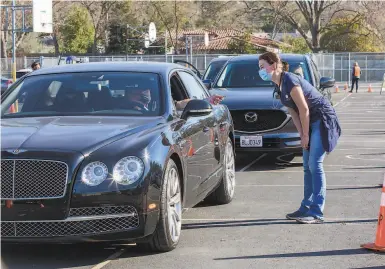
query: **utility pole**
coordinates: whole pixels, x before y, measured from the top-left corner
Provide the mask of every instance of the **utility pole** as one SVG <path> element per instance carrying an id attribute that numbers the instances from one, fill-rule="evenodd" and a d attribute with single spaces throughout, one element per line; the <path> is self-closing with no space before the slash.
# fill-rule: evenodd
<path id="1" fill-rule="evenodd" d="M 193 38 L 191 35 L 190 40 L 190 63 L 193 64 Z"/>
<path id="2" fill-rule="evenodd" d="M 15 11 L 16 4 L 16 0 L 13 0 L 12 5 L 12 74 L 13 82 L 17 81 L 16 80 L 16 29 L 15 25 L 16 9 Z"/>
<path id="3" fill-rule="evenodd" d="M 186 34 L 185 38 L 185 42 L 186 56 L 186 61 L 188 61 L 188 53 L 189 48 L 188 44 L 189 46 L 188 41 L 188 37 Z"/>
<path id="4" fill-rule="evenodd" d="M 168 61 L 167 46 L 167 30 L 165 30 L 165 58 L 166 64 Z"/>

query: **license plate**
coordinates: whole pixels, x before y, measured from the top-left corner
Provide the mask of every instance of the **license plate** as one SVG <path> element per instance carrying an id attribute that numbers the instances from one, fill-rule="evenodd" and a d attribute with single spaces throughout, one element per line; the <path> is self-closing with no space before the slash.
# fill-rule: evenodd
<path id="1" fill-rule="evenodd" d="M 243 147 L 262 147 L 263 145 L 263 141 L 262 136 L 241 136 L 240 139 L 240 146 Z"/>

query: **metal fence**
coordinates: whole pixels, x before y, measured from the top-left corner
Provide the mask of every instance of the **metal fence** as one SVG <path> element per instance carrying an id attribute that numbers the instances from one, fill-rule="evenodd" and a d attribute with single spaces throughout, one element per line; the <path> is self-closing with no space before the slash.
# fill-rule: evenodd
<path id="1" fill-rule="evenodd" d="M 351 81 L 351 76 L 353 63 L 357 61 L 362 70 L 361 81 L 368 82 L 377 82 L 382 81 L 385 73 L 385 52 L 383 53 L 343 53 L 313 54 L 315 60 L 322 76 L 334 77 L 339 82 Z M 84 62 L 100 62 L 123 61 L 141 61 L 164 62 L 172 62 L 175 60 L 187 60 L 203 72 L 206 68 L 211 60 L 224 55 L 210 54 L 199 54 L 197 55 L 148 55 L 126 55 L 104 56 L 82 56 L 76 57 Z M 21 57 L 16 60 L 17 69 L 29 68 L 32 62 L 39 59 L 39 57 Z M 1 59 L 1 70 L 2 76 L 11 77 L 11 59 Z M 42 68 L 58 65 L 59 61 L 59 57 L 42 57 Z M 61 64 L 65 64 L 65 57 L 62 57 Z"/>
<path id="2" fill-rule="evenodd" d="M 362 72 L 360 80 L 366 82 L 371 82 L 382 81 L 385 73 L 385 53 L 336 53 L 332 54 L 314 54 L 319 70 L 322 76 L 334 77 L 338 81 L 351 81 L 352 67 L 355 61 L 360 67 Z"/>

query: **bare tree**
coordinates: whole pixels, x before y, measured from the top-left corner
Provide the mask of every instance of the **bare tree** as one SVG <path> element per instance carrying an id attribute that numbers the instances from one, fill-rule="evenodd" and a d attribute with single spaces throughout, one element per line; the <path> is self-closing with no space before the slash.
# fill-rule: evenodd
<path id="1" fill-rule="evenodd" d="M 294 1 L 275 1 L 265 2 L 266 6 L 261 10 L 264 12 L 269 12 L 277 16 L 277 19 L 289 24 L 298 31 L 305 40 L 310 49 L 314 52 L 318 52 L 321 50 L 320 41 L 322 34 L 330 28 L 333 22 L 333 20 L 337 15 L 349 13 L 353 15 L 351 18 L 353 23 L 361 13 L 357 10 L 346 6 L 341 0 L 335 1 L 303 1 L 298 0 Z"/>
<path id="2" fill-rule="evenodd" d="M 61 38 L 60 30 L 63 25 L 64 25 L 65 19 L 68 13 L 68 10 L 76 4 L 75 2 L 69 1 L 66 2 L 58 0 L 54 0 L 56 1 L 53 1 L 53 34 L 52 32 L 53 41 L 55 49 L 55 55 L 58 55 L 60 52 L 60 42 L 59 42 Z"/>
<path id="3" fill-rule="evenodd" d="M 94 43 L 92 47 L 92 53 L 95 55 L 97 51 L 97 45 L 99 41 L 104 40 L 105 43 L 107 43 L 108 19 L 109 14 L 112 9 L 117 5 L 119 1 L 81 1 L 80 3 L 87 9 L 91 17 L 95 30 Z"/>
<path id="4" fill-rule="evenodd" d="M 191 23 L 193 17 L 197 15 L 197 10 L 193 11 L 188 3 L 181 5 L 179 1 L 173 0 L 175 1 L 166 2 L 150 1 L 150 4 L 153 10 L 155 16 L 158 18 L 165 28 L 171 44 L 175 49 L 175 51 L 178 51 L 178 39 L 180 31 L 186 23 Z"/>
<path id="5" fill-rule="evenodd" d="M 12 12 L 11 8 L 8 8 L 8 15 L 5 8 L 1 8 L 1 36 L 0 34 L 1 41 L 1 57 L 6 58 L 8 53 L 11 53 L 8 50 L 8 43 L 12 36 Z M 17 29 L 21 29 L 23 20 L 22 19 L 22 11 L 18 9 L 15 13 L 16 17 L 15 18 L 15 26 Z M 15 46 L 16 50 L 21 44 L 24 38 L 28 33 L 19 31 L 16 34 Z M 31 5 L 32 1 L 16 1 L 16 6 L 23 5 Z M 32 17 L 27 14 L 26 19 L 26 25 L 32 25 L 31 20 L 32 22 Z M 9 2 L 5 4 L 9 6 L 12 4 Z M 8 24 L 5 23 L 8 22 Z"/>

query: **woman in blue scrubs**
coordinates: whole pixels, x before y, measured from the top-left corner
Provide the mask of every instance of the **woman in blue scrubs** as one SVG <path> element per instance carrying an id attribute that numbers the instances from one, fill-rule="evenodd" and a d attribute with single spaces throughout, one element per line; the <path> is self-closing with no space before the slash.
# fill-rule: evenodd
<path id="1" fill-rule="evenodd" d="M 259 57 L 259 74 L 263 80 L 269 81 L 273 81 L 277 86 L 278 95 L 283 105 L 287 107 L 292 117 L 294 123 L 301 137 L 301 145 L 303 149 L 304 183 L 304 197 L 299 208 L 295 212 L 285 215 L 289 219 L 295 220 L 300 223 L 311 224 L 324 222 L 324 211 L 326 191 L 326 178 L 323 167 L 323 163 L 326 153 L 330 153 L 334 149 L 341 134 L 341 130 L 335 110 L 328 100 L 314 87 L 306 80 L 295 74 L 283 70 L 282 62 L 279 56 L 272 52 L 266 52 Z"/>

